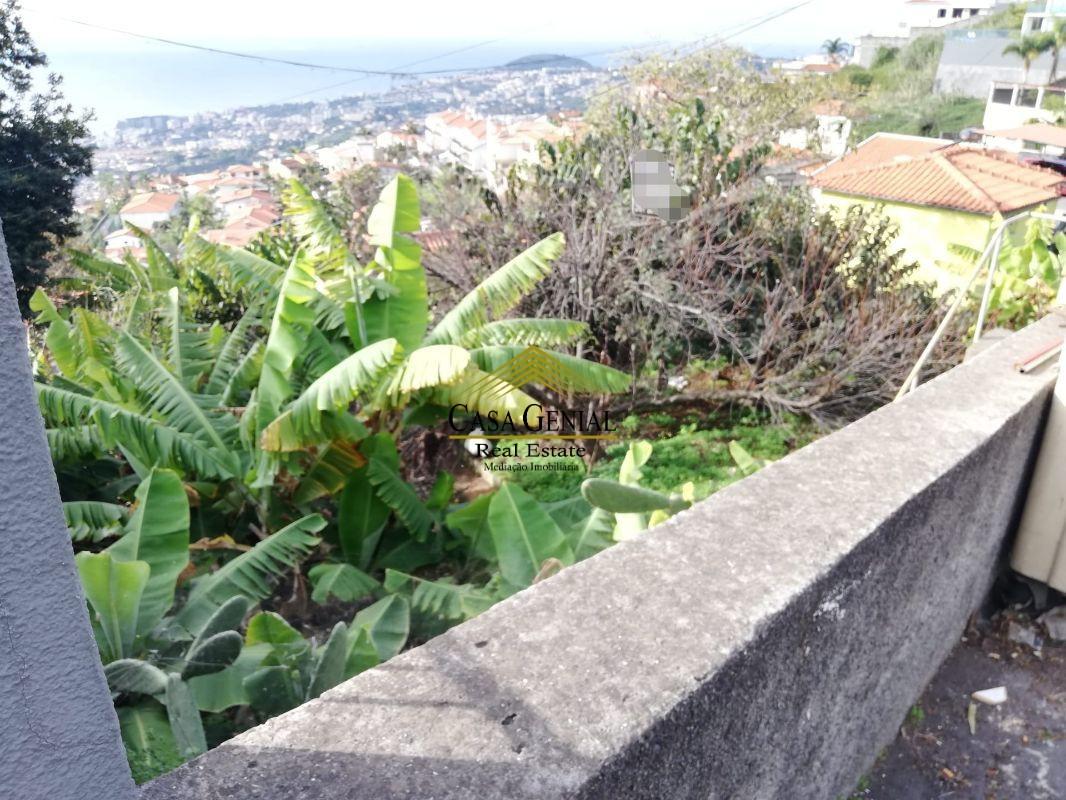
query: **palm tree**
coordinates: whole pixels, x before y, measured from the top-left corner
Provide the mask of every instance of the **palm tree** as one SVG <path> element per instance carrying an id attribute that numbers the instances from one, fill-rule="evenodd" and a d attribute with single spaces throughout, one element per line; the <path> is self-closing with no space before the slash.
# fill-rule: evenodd
<path id="1" fill-rule="evenodd" d="M 1059 19 L 1054 22 L 1052 30 L 1044 35 L 1046 42 L 1046 49 L 1050 50 L 1052 54 L 1052 60 L 1048 82 L 1053 83 L 1056 81 L 1061 49 L 1066 46 L 1066 19 Z"/>
<path id="2" fill-rule="evenodd" d="M 1029 73 L 1032 63 L 1037 57 L 1052 48 L 1050 37 L 1046 33 L 1037 35 L 1024 36 L 1019 40 L 1008 45 L 1003 51 L 1004 55 L 1016 55 L 1022 59 L 1024 68 L 1023 83 L 1027 83 Z"/>
<path id="3" fill-rule="evenodd" d="M 847 55 L 849 45 L 841 38 L 837 37 L 838 38 L 828 39 L 823 43 L 822 48 L 829 57 L 834 63 L 838 63 L 842 56 Z"/>

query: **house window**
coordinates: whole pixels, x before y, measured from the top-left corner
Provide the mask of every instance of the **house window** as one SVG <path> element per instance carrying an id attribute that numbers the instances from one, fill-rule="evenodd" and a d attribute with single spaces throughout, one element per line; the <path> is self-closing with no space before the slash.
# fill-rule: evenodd
<path id="1" fill-rule="evenodd" d="M 979 14 L 979 9 L 974 8 L 970 8 L 970 15 L 971 17 L 976 16 Z"/>
<path id="2" fill-rule="evenodd" d="M 952 11 L 952 18 L 956 19 L 960 19 L 963 17 L 963 13 L 964 9 L 960 8 L 954 8 Z"/>
<path id="3" fill-rule="evenodd" d="M 1013 87 L 998 87 L 994 89 L 992 97 L 992 102 L 996 104 L 1001 104 L 1010 105 L 1013 97 Z"/>
<path id="4" fill-rule="evenodd" d="M 1016 105 L 1024 107 L 1033 108 L 1037 107 L 1038 89 L 1031 88 L 1029 89 L 1022 89 L 1019 93 Z"/>
<path id="5" fill-rule="evenodd" d="M 937 17 L 940 18 L 945 18 L 947 15 L 947 10 L 945 9 L 939 9 L 937 12 Z"/>
<path id="6" fill-rule="evenodd" d="M 1045 89 L 1043 100 L 1040 107 L 1050 111 L 1059 112 L 1066 110 L 1066 94 L 1061 90 Z"/>

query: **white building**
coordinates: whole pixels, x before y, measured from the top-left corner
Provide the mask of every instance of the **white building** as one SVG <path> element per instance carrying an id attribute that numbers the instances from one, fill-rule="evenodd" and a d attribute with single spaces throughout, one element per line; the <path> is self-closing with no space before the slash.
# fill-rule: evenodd
<path id="1" fill-rule="evenodd" d="M 839 109 L 826 109 L 816 114 L 813 128 L 800 128 L 785 130 L 780 134 L 779 142 L 781 146 L 801 151 L 814 150 L 821 154 L 835 158 L 843 155 L 847 148 L 853 125 L 851 119 L 837 112 Z"/>
<path id="2" fill-rule="evenodd" d="M 218 199 L 215 203 L 227 219 L 233 219 L 244 215 L 253 209 L 262 208 L 274 209 L 276 204 L 272 195 L 267 191 L 251 189 L 243 189 Z"/>
<path id="3" fill-rule="evenodd" d="M 987 147 L 1022 154 L 1040 155 L 1060 158 L 1066 155 L 1066 128 L 1044 123 L 1037 123 L 1007 129 L 991 130 L 981 130 L 982 144 Z"/>
<path id="4" fill-rule="evenodd" d="M 141 247 L 142 244 L 140 238 L 127 228 L 122 228 L 109 234 L 105 238 L 105 250 L 109 251 L 122 251 Z"/>
<path id="5" fill-rule="evenodd" d="M 374 143 L 377 158 L 382 158 L 389 150 L 399 147 L 403 147 L 420 152 L 423 146 L 420 138 L 417 134 L 400 130 L 386 130 L 376 136 Z"/>
<path id="6" fill-rule="evenodd" d="M 143 229 L 150 229 L 156 225 L 170 219 L 176 212 L 181 198 L 177 193 L 147 192 L 135 195 L 120 209 L 120 217 L 124 223 L 131 224 Z"/>
<path id="7" fill-rule="evenodd" d="M 904 5 L 904 19 L 909 28 L 918 28 L 937 27 L 953 24 L 972 17 L 987 15 L 997 4 L 997 0 L 908 0 Z"/>
<path id="8" fill-rule="evenodd" d="M 374 161 L 375 157 L 375 138 L 371 136 L 355 136 L 335 146 L 321 148 L 314 152 L 320 165 L 330 174 L 345 172 Z"/>
<path id="9" fill-rule="evenodd" d="M 1057 17 L 1066 16 L 1066 0 L 1043 0 L 1043 2 L 1031 3 L 1028 11 L 1023 17 L 1022 34 L 1031 34 L 1041 32 L 1047 32 L 1051 30 Z"/>
<path id="10" fill-rule="evenodd" d="M 424 147 L 444 162 L 461 164 L 484 177 L 494 187 L 512 165 L 534 163 L 539 157 L 538 147 L 541 141 L 554 142 L 580 135 L 584 123 L 578 118 L 563 115 L 554 120 L 542 115 L 538 116 L 501 118 L 472 116 L 460 111 L 446 111 L 428 115 L 425 119 Z"/>
<path id="11" fill-rule="evenodd" d="M 1003 82 L 994 82 L 990 85 L 982 126 L 986 129 L 997 129 L 1012 128 L 1036 122 L 1041 123 L 1054 123 L 1066 110 L 1066 81 L 1059 81 L 1052 85 L 1030 84 Z"/>

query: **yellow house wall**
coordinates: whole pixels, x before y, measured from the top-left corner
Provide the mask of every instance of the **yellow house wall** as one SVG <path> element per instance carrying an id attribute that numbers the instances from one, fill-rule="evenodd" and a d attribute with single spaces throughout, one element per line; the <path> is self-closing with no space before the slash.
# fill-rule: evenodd
<path id="1" fill-rule="evenodd" d="M 994 230 L 992 217 L 938 208 L 874 200 L 822 191 L 817 199 L 820 208 L 845 210 L 854 204 L 872 210 L 880 208 L 884 214 L 899 225 L 899 233 L 893 244 L 906 253 L 907 258 L 921 264 L 921 277 L 936 281 L 942 290 L 962 285 L 972 270 L 972 265 L 964 262 L 950 252 L 949 246 L 953 244 L 964 245 L 981 251 Z"/>

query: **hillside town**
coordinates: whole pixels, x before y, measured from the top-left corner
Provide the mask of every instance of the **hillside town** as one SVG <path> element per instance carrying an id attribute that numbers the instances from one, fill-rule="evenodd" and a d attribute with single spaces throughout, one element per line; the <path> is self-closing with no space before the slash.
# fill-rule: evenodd
<path id="1" fill-rule="evenodd" d="M 481 115 L 455 109 L 427 114 L 420 124 L 347 139 L 333 146 L 309 148 L 250 164 L 233 164 L 205 172 L 147 176 L 114 214 L 102 210 L 102 197 L 81 204 L 81 213 L 90 221 L 89 240 L 102 243 L 106 257 L 119 259 L 127 255 L 143 260 L 147 253 L 133 228 L 150 231 L 174 218 L 193 197 L 209 203 L 221 216 L 222 226 L 201 231 L 209 241 L 241 248 L 282 219 L 276 189 L 285 181 L 313 169 L 329 182 L 335 182 L 354 170 L 368 166 L 392 175 L 410 166 L 459 165 L 495 188 L 501 188 L 509 170 L 526 168 L 539 160 L 539 145 L 581 136 L 584 126 L 580 113 L 571 111 L 548 115 Z"/>
<path id="2" fill-rule="evenodd" d="M 238 160 L 263 160 L 286 154 L 294 149 L 338 144 L 354 132 L 394 129 L 427 114 L 458 106 L 481 116 L 530 116 L 583 108 L 589 94 L 619 79 L 615 71 L 598 69 L 578 59 L 548 54 L 535 54 L 505 67 L 449 75 L 392 79 L 392 86 L 383 92 L 354 92 L 351 96 L 329 101 L 296 98 L 286 103 L 183 116 L 151 116 L 121 120 L 113 134 L 100 138 L 95 167 L 102 172 L 151 172 L 191 168 L 205 171 Z M 353 89 L 358 89 L 358 80 L 352 80 Z"/>
<path id="3" fill-rule="evenodd" d="M 1053 74 L 1050 53 L 1025 66 L 1005 53 L 990 63 L 988 41 L 995 39 L 998 54 L 1013 33 L 994 29 L 972 39 L 973 25 L 1004 5 L 990 2 L 964 8 L 945 2 L 909 0 L 901 5 L 907 15 L 891 36 L 863 36 L 855 48 L 766 63 L 768 79 L 793 80 L 802 75 L 827 76 L 872 62 L 874 48 L 904 47 L 932 31 L 949 35 L 936 72 L 937 91 L 956 92 L 964 75 L 970 92 L 984 101 L 982 125 L 927 137 L 879 131 L 859 141 L 843 101 L 819 101 L 810 107 L 806 126 L 780 131 L 773 157 L 762 167 L 763 180 L 787 186 L 808 186 L 820 208 L 842 208 L 858 203 L 878 208 L 900 226 L 899 246 L 945 291 L 961 284 L 967 267 L 953 254 L 960 248 L 979 249 L 1004 216 L 1039 208 L 1055 208 L 1066 188 L 1066 129 L 1059 124 L 1066 81 Z M 281 220 L 278 183 L 312 170 L 334 183 L 353 170 L 369 167 L 392 175 L 406 168 L 459 165 L 495 191 L 504 190 L 510 170 L 537 164 L 541 144 L 581 138 L 586 126 L 576 108 L 605 77 L 600 71 L 571 65 L 488 74 L 453 80 L 444 78 L 378 96 L 367 96 L 320 106 L 293 108 L 280 118 L 274 109 L 246 109 L 223 118 L 232 138 L 187 138 L 222 122 L 175 118 L 126 121 L 120 128 L 116 145 L 101 151 L 102 167 L 119 165 L 116 159 L 168 149 L 191 153 L 218 145 L 217 153 L 262 144 L 248 163 L 228 163 L 207 171 L 161 174 L 151 169 L 115 214 L 101 213 L 102 196 L 90 197 L 79 207 L 90 221 L 90 240 L 99 242 L 108 258 L 144 258 L 144 248 L 130 226 L 149 231 L 175 216 L 191 197 L 211 202 L 220 215 L 220 226 L 202 231 L 209 241 L 242 248 Z M 1066 6 L 1047 0 L 1041 9 L 1025 12 L 1022 32 L 1051 30 L 1057 19 L 1066 19 Z M 359 133 L 330 145 L 315 143 L 327 119 L 342 120 L 376 132 Z M 413 118 L 413 108 L 446 106 Z M 532 104 L 538 113 L 520 113 Z M 931 226 L 942 236 L 927 236 Z"/>
<path id="4" fill-rule="evenodd" d="M 0 447 L 1 667 L 0 794 L 25 800 L 568 799 L 1055 800 L 1066 789 L 1066 0 L 766 0 L 676 8 L 536 9 L 502 0 L 387 8 L 310 0 L 283 15 L 197 0 L 178 7 L 99 0 L 89 18 L 44 15 L 10 0 L 0 13 L 0 342 L 9 439 Z"/>

